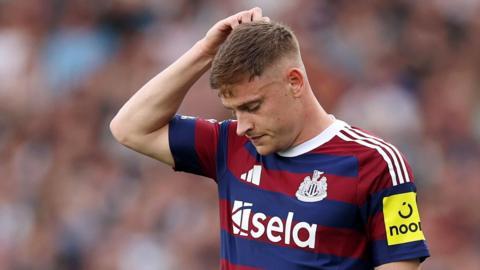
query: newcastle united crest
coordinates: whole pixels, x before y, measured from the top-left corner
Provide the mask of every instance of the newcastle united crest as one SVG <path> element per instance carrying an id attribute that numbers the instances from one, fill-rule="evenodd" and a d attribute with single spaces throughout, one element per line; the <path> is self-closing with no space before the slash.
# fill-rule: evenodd
<path id="1" fill-rule="evenodd" d="M 320 201 L 327 196 L 327 178 L 321 175 L 325 173 L 317 170 L 316 169 L 313 173 L 312 177 L 309 176 L 305 177 L 299 188 L 296 193 L 296 197 L 300 200 L 306 202 L 315 202 Z"/>

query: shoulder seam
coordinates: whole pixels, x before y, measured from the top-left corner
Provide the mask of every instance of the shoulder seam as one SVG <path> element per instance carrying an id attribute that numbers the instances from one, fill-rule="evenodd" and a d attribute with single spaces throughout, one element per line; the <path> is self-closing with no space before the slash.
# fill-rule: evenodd
<path id="1" fill-rule="evenodd" d="M 395 186 L 406 182 L 410 182 L 410 178 L 408 174 L 407 168 L 404 161 L 402 156 L 398 150 L 392 145 L 379 138 L 370 135 L 362 131 L 355 128 L 349 127 L 345 127 L 337 134 L 342 140 L 347 141 L 354 142 L 368 148 L 374 149 L 380 154 L 383 159 L 387 164 L 388 170 L 392 180 L 392 185 Z"/>

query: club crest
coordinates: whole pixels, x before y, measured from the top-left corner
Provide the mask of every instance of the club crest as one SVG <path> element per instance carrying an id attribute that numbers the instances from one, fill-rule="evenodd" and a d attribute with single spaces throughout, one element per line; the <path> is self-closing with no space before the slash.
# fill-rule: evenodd
<path id="1" fill-rule="evenodd" d="M 304 178 L 304 181 L 300 184 L 299 188 L 296 193 L 296 197 L 300 200 L 306 202 L 315 202 L 320 201 L 327 196 L 327 178 L 321 175 L 325 173 L 317 170 L 316 169 L 313 173 L 312 177 L 308 176 Z"/>

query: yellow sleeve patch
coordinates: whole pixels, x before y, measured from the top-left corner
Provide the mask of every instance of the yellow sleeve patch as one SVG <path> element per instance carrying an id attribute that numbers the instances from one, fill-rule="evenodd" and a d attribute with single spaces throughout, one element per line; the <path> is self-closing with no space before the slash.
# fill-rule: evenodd
<path id="1" fill-rule="evenodd" d="M 419 214 L 416 202 L 416 193 L 412 192 L 397 194 L 383 198 L 383 208 L 384 220 L 388 245 L 396 245 L 425 239 L 421 226 Z"/>

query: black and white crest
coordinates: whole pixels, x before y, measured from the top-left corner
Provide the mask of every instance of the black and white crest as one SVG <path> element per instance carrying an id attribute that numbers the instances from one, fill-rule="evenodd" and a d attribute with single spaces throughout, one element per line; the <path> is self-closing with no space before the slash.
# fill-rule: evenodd
<path id="1" fill-rule="evenodd" d="M 327 196 L 327 178 L 321 175 L 325 173 L 317 170 L 316 169 L 313 173 L 312 177 L 309 176 L 305 177 L 299 188 L 296 193 L 296 197 L 300 200 L 306 202 L 315 202 L 320 201 Z"/>

